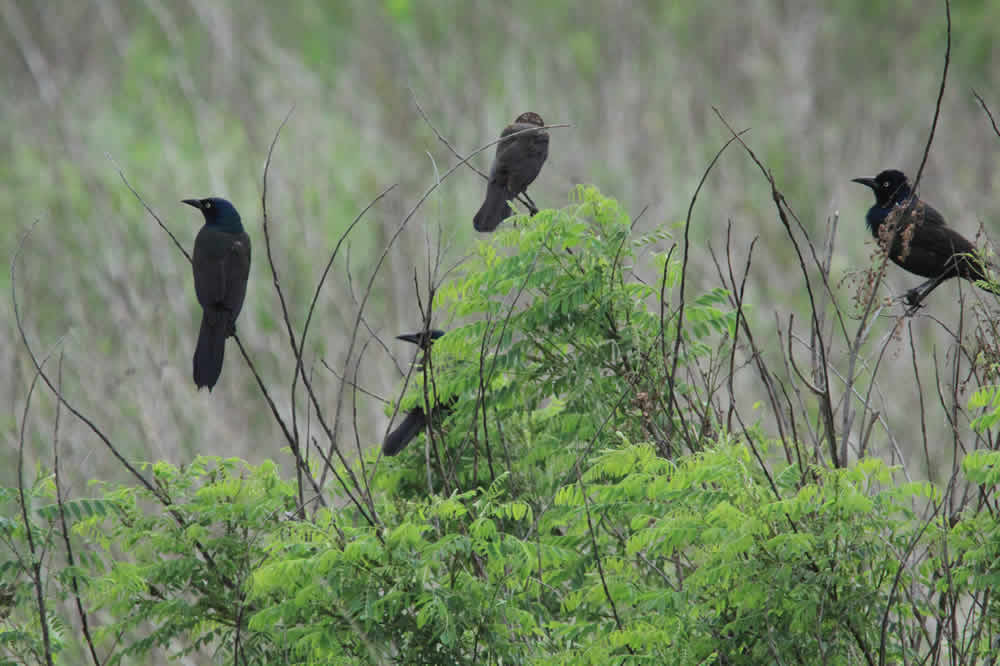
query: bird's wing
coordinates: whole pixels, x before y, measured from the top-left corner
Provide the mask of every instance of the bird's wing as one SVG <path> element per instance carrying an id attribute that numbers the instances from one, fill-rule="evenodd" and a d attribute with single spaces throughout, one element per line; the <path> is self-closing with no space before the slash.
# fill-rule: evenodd
<path id="1" fill-rule="evenodd" d="M 196 293 L 199 303 L 205 308 L 229 310 L 233 312 L 233 320 L 242 306 L 249 272 L 250 260 L 250 242 L 246 233 L 235 234 L 221 231 L 204 226 L 199 232 L 196 238 L 192 260 Z"/>
<path id="2" fill-rule="evenodd" d="M 947 257 L 957 254 L 966 254 L 975 252 L 975 247 L 970 241 L 954 230 L 944 225 L 929 224 L 925 223 L 914 236 L 911 245 L 923 252 L 932 253 L 941 257 Z"/>
<path id="3" fill-rule="evenodd" d="M 232 312 L 233 321 L 238 316 L 244 302 L 248 279 L 251 259 L 251 249 L 249 237 L 245 232 L 240 234 L 236 234 L 224 259 L 224 269 L 225 293 L 223 299 L 223 304 L 226 309 Z"/>
<path id="4" fill-rule="evenodd" d="M 502 170 L 507 182 L 501 180 L 512 194 L 523 192 L 536 178 L 548 155 L 549 136 L 545 130 L 533 129 L 535 130 L 504 140 L 499 146 L 496 160 L 498 173 Z M 516 132 L 533 128 L 536 126 L 524 123 L 516 123 L 504 129 L 503 137 Z"/>
<path id="5" fill-rule="evenodd" d="M 922 212 L 925 229 L 925 235 L 929 238 L 933 237 L 928 233 L 932 230 L 940 238 L 939 247 L 953 248 L 953 255 L 961 255 L 958 260 L 959 271 L 962 276 L 971 279 L 988 280 L 982 261 L 982 257 L 977 254 L 977 249 L 973 243 L 956 231 L 948 227 L 941 213 L 928 204 L 921 202 L 922 206 L 918 209 Z"/>
<path id="6" fill-rule="evenodd" d="M 519 128 L 517 124 L 513 124 L 505 127 L 500 136 L 500 141 L 496 147 L 495 157 L 491 166 L 489 183 L 499 183 L 506 188 L 510 166 L 512 162 L 509 154 L 515 140 L 506 137 L 526 127 Z"/>
<path id="7" fill-rule="evenodd" d="M 942 215 L 936 209 L 922 201 L 917 204 L 914 213 L 917 218 L 922 220 L 924 224 L 932 226 L 946 226 L 946 223 Z"/>
<path id="8" fill-rule="evenodd" d="M 203 308 L 217 308 L 222 301 L 225 293 L 224 264 L 225 253 L 228 247 L 224 234 L 212 229 L 204 225 L 196 236 L 192 259 L 196 296 Z"/>
<path id="9" fill-rule="evenodd" d="M 935 278 L 950 274 L 955 276 L 956 266 L 961 275 L 965 275 L 970 272 L 975 277 L 980 277 L 981 270 L 977 268 L 970 268 L 973 264 L 971 257 L 965 256 L 975 254 L 975 246 L 960 234 L 943 224 L 928 223 L 925 221 L 916 225 L 904 227 L 894 246 L 893 260 L 902 257 L 902 266 L 911 272 L 927 278 Z M 957 254 L 959 258 L 953 259 Z"/>

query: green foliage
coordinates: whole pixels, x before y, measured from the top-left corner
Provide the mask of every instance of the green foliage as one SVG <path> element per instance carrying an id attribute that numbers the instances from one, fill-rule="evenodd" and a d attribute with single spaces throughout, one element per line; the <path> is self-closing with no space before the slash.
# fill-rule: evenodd
<path id="1" fill-rule="evenodd" d="M 987 432 L 1000 421 L 1000 386 L 994 385 L 989 385 L 978 388 L 969 399 L 969 408 L 974 409 L 980 409 L 985 410 L 971 422 L 970 427 L 977 432 Z"/>
<path id="2" fill-rule="evenodd" d="M 539 502 L 566 482 L 566 474 L 587 451 L 618 444 L 621 436 L 639 440 L 654 440 L 665 455 L 677 450 L 681 442 L 698 449 L 700 432 L 715 425 L 699 422 L 697 427 L 670 413 L 670 399 L 693 394 L 681 377 L 669 379 L 677 319 L 646 307 L 658 294 L 658 289 L 641 281 L 633 272 L 641 256 L 649 254 L 663 273 L 664 289 L 674 289 L 681 263 L 656 247 L 663 234 L 631 238 L 631 221 L 615 201 L 603 197 L 593 188 L 579 187 L 569 208 L 543 211 L 532 218 L 519 218 L 494 236 L 494 243 L 480 243 L 478 260 L 469 264 L 464 276 L 447 283 L 437 292 L 437 304 L 466 325 L 455 327 L 435 343 L 425 371 L 415 373 L 399 407 L 404 411 L 416 405 L 441 404 L 458 397 L 441 430 L 460 433 L 448 451 L 435 451 L 435 458 L 476 477 L 469 478 L 442 468 L 440 492 L 492 482 L 501 467 L 513 475 L 511 483 Z M 718 341 L 731 331 L 736 321 L 722 289 L 706 293 L 687 304 L 679 362 L 682 367 L 712 353 Z M 394 465 L 415 495 L 427 493 L 424 471 L 408 458 L 421 447 L 413 447 Z M 401 487 L 386 488 L 398 496 Z M 425 374 L 431 381 L 425 392 Z"/>
<path id="3" fill-rule="evenodd" d="M 679 340 L 677 307 L 659 311 L 660 289 L 635 277 L 641 261 L 653 261 L 666 291 L 676 291 L 681 268 L 677 254 L 658 248 L 667 235 L 632 238 L 631 221 L 618 205 L 592 188 L 579 188 L 570 206 L 516 219 L 479 248 L 478 259 L 438 292 L 436 304 L 456 320 L 400 398 L 401 409 L 446 401 L 452 409 L 434 425 L 431 441 L 380 461 L 376 451 L 336 472 L 374 479 L 371 495 L 353 487 L 358 504 L 341 497 L 317 509 L 269 462 L 255 467 L 234 459 L 200 457 L 184 468 L 158 462 L 143 466 L 157 488 L 101 484 L 98 498 L 62 503 L 76 545 L 77 564 L 48 560 L 54 602 L 70 598 L 69 580 L 76 575 L 86 607 L 102 614 L 94 641 L 110 663 L 145 663 L 155 652 L 177 657 L 210 654 L 220 663 L 536 663 L 847 663 L 916 661 L 939 650 L 971 663 L 988 657 L 1000 620 L 991 592 L 1000 582 L 1000 522 L 993 513 L 1000 463 L 995 451 L 967 455 L 961 469 L 985 501 L 957 516 L 942 515 L 943 491 L 930 483 L 906 483 L 898 470 L 870 457 L 841 470 L 788 456 L 756 426 L 739 437 L 727 431 L 695 371 L 728 352 L 736 323 L 724 291 L 687 296 Z M 6 488 L 0 532 L 10 552 L 0 564 L 0 589 L 10 590 L 0 636 L 7 658 L 40 655 L 38 619 L 17 492 Z M 28 494 L 30 528 L 38 543 L 54 547 L 59 515 L 51 481 L 41 476 Z M 934 644 L 925 631 L 960 617 L 970 628 L 960 645 Z M 45 616 L 58 647 L 71 635 L 61 607 Z"/>
<path id="4" fill-rule="evenodd" d="M 142 508 L 157 499 L 149 489 L 132 487 L 105 487 L 104 496 L 113 498 L 121 510 L 121 518 L 106 524 L 101 516 L 80 523 L 81 531 L 104 526 L 104 548 L 111 563 L 107 575 L 94 581 L 89 598 L 118 619 L 101 629 L 99 640 L 120 635 L 138 636 L 114 656 L 113 664 L 128 656 L 142 657 L 155 647 L 174 648 L 180 657 L 207 645 L 231 645 L 235 632 L 246 631 L 244 617 L 255 610 L 246 604 L 246 583 L 255 567 L 265 560 L 275 538 L 281 537 L 281 524 L 295 507 L 294 484 L 279 478 L 273 462 L 252 469 L 240 460 L 200 457 L 182 469 L 162 462 L 149 465 L 159 493 L 169 498 L 169 505 L 159 512 L 148 512 Z M 252 646 L 258 639 L 250 633 L 241 639 Z M 136 631 L 149 625 L 155 628 L 147 633 Z"/>
<path id="5" fill-rule="evenodd" d="M 61 534 L 62 522 L 56 496 L 53 479 L 39 470 L 34 480 L 22 488 L 0 488 L 0 544 L 0 658 L 14 659 L 0 663 L 44 663 L 46 650 L 58 658 L 69 647 L 73 647 L 72 630 L 66 626 L 66 619 L 57 611 L 59 603 L 70 597 L 72 580 L 101 571 L 102 563 L 83 554 L 74 568 L 64 561 L 60 562 L 52 579 L 42 579 L 41 573 L 49 569 L 51 559 L 64 550 Z M 78 520 L 114 514 L 115 501 L 98 499 L 62 502 L 66 525 L 71 525 Z M 45 611 L 43 616 L 38 604 L 39 584 L 44 590 Z"/>

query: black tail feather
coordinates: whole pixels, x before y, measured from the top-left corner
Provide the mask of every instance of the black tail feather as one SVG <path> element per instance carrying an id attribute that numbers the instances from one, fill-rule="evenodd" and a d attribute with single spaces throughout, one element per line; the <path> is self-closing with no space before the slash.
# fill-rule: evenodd
<path id="1" fill-rule="evenodd" d="M 497 183 L 490 182 L 487 187 L 486 197 L 484 202 L 474 218 L 474 228 L 481 232 L 489 232 L 494 230 L 503 220 L 511 215 L 511 209 L 508 203 L 508 193 L 505 187 Z"/>
<path id="2" fill-rule="evenodd" d="M 199 389 L 205 386 L 211 391 L 221 374 L 224 357 L 225 341 L 231 325 L 227 318 L 216 316 L 212 313 L 205 312 L 202 319 L 196 348 L 193 359 L 193 378 L 196 385 Z"/>
<path id="3" fill-rule="evenodd" d="M 383 456 L 395 456 L 405 448 L 425 427 L 426 421 L 423 409 L 418 407 L 408 413 L 398 427 L 386 436 L 382 448 Z"/>

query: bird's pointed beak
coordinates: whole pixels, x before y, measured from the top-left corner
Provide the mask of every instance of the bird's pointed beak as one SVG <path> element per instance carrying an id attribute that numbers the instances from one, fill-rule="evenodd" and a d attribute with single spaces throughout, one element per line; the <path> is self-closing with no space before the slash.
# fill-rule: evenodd
<path id="1" fill-rule="evenodd" d="M 434 341 L 444 335 L 444 331 L 436 329 L 431 329 L 428 331 L 421 331 L 413 333 L 407 333 L 396 336 L 396 339 L 408 342 L 422 348 L 426 348 L 432 345 Z"/>
<path id="2" fill-rule="evenodd" d="M 419 344 L 421 336 L 422 337 L 420 333 L 409 333 L 407 334 L 403 334 L 396 336 L 396 339 L 414 344 Z"/>
<path id="3" fill-rule="evenodd" d="M 186 199 L 181 202 L 201 210 L 203 209 L 201 201 L 197 199 Z"/>
<path id="4" fill-rule="evenodd" d="M 866 186 L 874 190 L 878 187 L 875 179 L 871 178 L 856 178 L 851 180 L 852 181 Z"/>

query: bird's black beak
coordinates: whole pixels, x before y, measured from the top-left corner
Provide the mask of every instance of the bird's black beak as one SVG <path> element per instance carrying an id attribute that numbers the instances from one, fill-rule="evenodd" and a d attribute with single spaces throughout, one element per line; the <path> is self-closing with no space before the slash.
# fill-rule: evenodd
<path id="1" fill-rule="evenodd" d="M 396 336 L 396 339 L 408 342 L 412 344 L 419 345 L 421 340 L 423 336 L 422 333 L 410 333 L 406 334 L 403 334 Z"/>
<path id="2" fill-rule="evenodd" d="M 877 189 L 877 183 L 875 179 L 871 178 L 856 178 L 851 180 L 852 181 L 866 186 L 874 190 Z"/>
<path id="3" fill-rule="evenodd" d="M 201 200 L 197 199 L 186 199 L 181 202 L 203 211 L 203 206 Z"/>
<path id="4" fill-rule="evenodd" d="M 432 329 L 429 331 L 421 331 L 414 333 L 403 334 L 396 336 L 397 339 L 411 343 L 420 347 L 425 350 L 431 346 L 435 340 L 443 336 L 445 332 L 437 329 Z"/>

